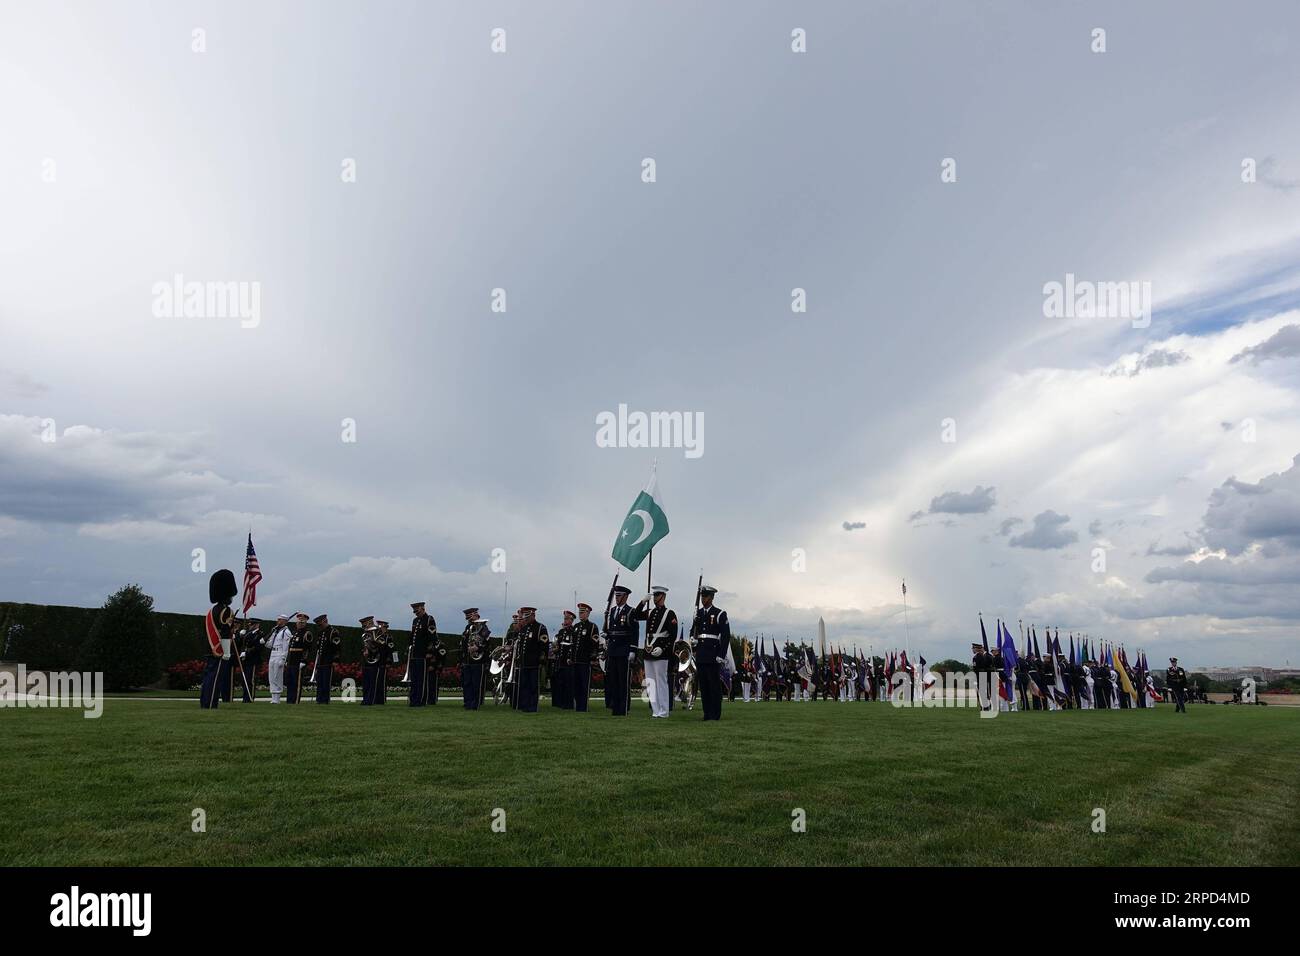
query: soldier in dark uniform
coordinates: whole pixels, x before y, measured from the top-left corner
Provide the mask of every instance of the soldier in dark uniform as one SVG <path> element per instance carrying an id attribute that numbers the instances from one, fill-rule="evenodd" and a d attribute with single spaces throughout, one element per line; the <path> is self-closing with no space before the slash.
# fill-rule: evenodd
<path id="1" fill-rule="evenodd" d="M 464 609 L 466 625 L 462 634 L 459 651 L 459 658 L 464 709 L 478 710 L 483 695 L 484 667 L 488 656 L 491 633 L 486 620 L 480 619 L 477 606 Z"/>
<path id="2" fill-rule="evenodd" d="M 1031 695 L 1029 687 L 1028 666 L 1026 658 L 1022 656 L 1017 659 L 1014 668 L 1014 674 L 1020 711 L 1028 710 L 1031 706 Z"/>
<path id="3" fill-rule="evenodd" d="M 240 623 L 239 629 L 235 635 L 235 644 L 245 678 L 240 687 L 244 704 L 254 702 L 255 684 L 263 653 L 263 644 L 260 633 L 261 623 L 257 621 L 246 621 Z"/>
<path id="4" fill-rule="evenodd" d="M 359 620 L 363 638 L 362 653 L 362 694 L 361 705 L 370 706 L 375 703 L 376 671 L 382 666 L 380 645 L 376 641 L 377 630 L 373 616 L 366 616 Z"/>
<path id="5" fill-rule="evenodd" d="M 979 704 L 981 710 L 987 710 L 989 706 L 988 696 L 989 692 L 989 675 L 991 671 L 991 657 L 984 649 L 983 645 L 978 642 L 972 642 L 972 670 L 976 676 L 977 696 Z"/>
<path id="6" fill-rule="evenodd" d="M 717 589 L 707 585 L 700 588 L 701 605 L 696 611 L 690 634 L 695 641 L 695 657 L 699 678 L 704 720 L 720 720 L 724 690 L 721 671 L 731 639 L 731 634 L 726 612 L 713 604 Z"/>
<path id="7" fill-rule="evenodd" d="M 389 632 L 389 623 L 385 621 L 376 621 L 376 634 L 375 638 L 379 645 L 381 655 L 379 667 L 376 676 L 375 693 L 373 703 L 377 705 L 385 705 L 387 698 L 387 688 L 388 666 L 399 660 L 394 641 Z"/>
<path id="8" fill-rule="evenodd" d="M 1185 706 L 1185 700 L 1187 688 L 1187 678 L 1185 670 L 1178 665 L 1178 660 L 1175 656 L 1169 659 L 1170 664 L 1166 676 L 1166 686 L 1172 692 L 1176 705 L 1175 712 L 1186 713 Z"/>
<path id="9" fill-rule="evenodd" d="M 614 716 L 627 716 L 630 706 L 630 661 L 633 648 L 636 644 L 639 630 L 633 608 L 626 603 L 631 590 L 621 585 L 614 588 L 614 604 L 609 607 L 605 628 L 606 648 L 605 681 L 608 704 Z"/>
<path id="10" fill-rule="evenodd" d="M 574 710 L 574 693 L 573 682 L 575 651 L 577 640 L 574 628 L 576 615 L 572 610 L 564 610 L 563 615 L 563 626 L 557 631 L 553 645 L 553 656 L 551 662 L 552 707 Z"/>
<path id="11" fill-rule="evenodd" d="M 232 654 L 232 628 L 235 616 L 229 605 L 238 592 L 233 573 L 226 568 L 212 574 L 209 584 L 209 596 L 212 606 L 205 616 L 205 634 L 207 654 L 201 687 L 200 702 L 201 709 L 216 709 L 220 702 L 219 674 L 222 662 Z"/>
<path id="12" fill-rule="evenodd" d="M 288 703 L 295 704 L 300 702 L 307 653 L 314 644 L 314 637 L 308 626 L 308 614 L 299 611 L 295 616 L 294 630 L 290 637 L 285 675 Z"/>
<path id="13" fill-rule="evenodd" d="M 422 707 L 428 703 L 430 695 L 430 682 L 434 680 L 433 667 L 437 654 L 437 632 L 435 619 L 427 613 L 425 601 L 411 603 L 414 615 L 411 627 L 411 642 L 408 650 L 409 696 L 409 706 Z"/>
<path id="14" fill-rule="evenodd" d="M 331 697 L 333 667 L 338 655 L 341 644 L 341 633 L 329 623 L 327 614 L 322 614 L 313 619 L 316 625 L 317 653 L 314 668 L 313 678 L 316 683 L 316 704 L 329 704 Z"/>
<path id="15" fill-rule="evenodd" d="M 667 587 L 655 586 L 651 588 L 653 605 L 643 599 L 637 606 L 633 614 L 636 619 L 646 621 L 646 635 L 643 656 L 645 679 L 650 698 L 651 717 L 667 717 L 669 712 L 668 660 L 673 657 L 673 646 L 678 633 L 678 622 L 675 612 L 666 606 Z"/>
<path id="16" fill-rule="evenodd" d="M 596 659 L 599 649 L 599 627 L 589 619 L 592 608 L 583 601 L 577 605 L 579 620 L 573 626 L 575 642 L 572 680 L 574 711 L 587 713 L 589 699 L 591 668 L 592 661 Z"/>
<path id="17" fill-rule="evenodd" d="M 1052 704 L 1044 705 L 1050 710 L 1053 706 L 1060 708 L 1060 703 L 1056 700 L 1055 679 L 1055 664 L 1054 655 L 1049 649 L 1049 653 L 1041 658 L 1040 667 L 1041 680 L 1048 699 Z"/>
<path id="18" fill-rule="evenodd" d="M 535 618 L 536 607 L 520 607 L 520 624 L 515 634 L 517 659 L 515 663 L 515 699 L 516 709 L 525 713 L 536 713 L 538 709 L 540 667 L 547 654 L 549 637 L 546 627 Z"/>

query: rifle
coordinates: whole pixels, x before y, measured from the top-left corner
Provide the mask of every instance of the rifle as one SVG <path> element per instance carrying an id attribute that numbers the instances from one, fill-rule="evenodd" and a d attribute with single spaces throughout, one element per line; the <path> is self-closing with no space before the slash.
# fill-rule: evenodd
<path id="1" fill-rule="evenodd" d="M 246 674 L 242 666 L 242 660 L 240 654 L 236 648 L 233 638 L 231 644 L 231 649 L 234 660 L 242 681 L 250 699 L 254 699 L 254 695 Z M 247 632 L 248 623 L 247 612 L 245 609 L 244 616 L 244 628 Z M 260 636 L 260 626 L 255 634 L 255 636 Z M 234 635 L 232 626 L 232 639 Z"/>
<path id="2" fill-rule="evenodd" d="M 702 569 L 697 582 L 697 587 L 694 604 L 695 613 L 694 618 L 698 620 L 698 614 L 701 604 L 702 580 L 703 580 Z M 690 633 L 690 637 L 694 638 L 696 635 L 696 625 L 694 619 Z"/>
<path id="3" fill-rule="evenodd" d="M 609 624 L 609 620 L 612 609 L 615 591 L 618 583 L 619 575 L 617 572 L 614 576 L 607 598 L 607 605 L 604 618 L 604 630 L 608 632 Z"/>

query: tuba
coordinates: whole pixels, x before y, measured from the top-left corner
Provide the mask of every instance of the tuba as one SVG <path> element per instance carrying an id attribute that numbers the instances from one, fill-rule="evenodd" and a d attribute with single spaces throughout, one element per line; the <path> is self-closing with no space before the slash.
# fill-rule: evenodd
<path id="1" fill-rule="evenodd" d="M 485 653 L 485 642 L 482 636 L 482 628 L 475 626 L 467 641 L 467 649 L 469 660 L 476 663 L 484 659 Z M 473 622 L 475 625 L 486 622 L 481 620 Z"/>
<path id="2" fill-rule="evenodd" d="M 681 667 L 686 667 L 690 662 L 692 658 L 692 647 L 690 642 L 684 639 L 679 639 L 674 643 L 673 652 L 677 658 Z"/>

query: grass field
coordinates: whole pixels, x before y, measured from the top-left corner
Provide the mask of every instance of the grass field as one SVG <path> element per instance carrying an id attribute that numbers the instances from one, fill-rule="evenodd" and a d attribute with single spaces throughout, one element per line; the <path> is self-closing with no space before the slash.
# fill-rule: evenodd
<path id="1" fill-rule="evenodd" d="M 194 702 L 107 701 L 102 718 L 88 721 L 76 710 L 0 710 L 0 857 L 7 865 L 682 864 L 895 864 L 1035 865 L 1300 864 L 1300 709 L 1193 706 L 1186 716 L 1172 711 L 1028 713 L 981 721 L 973 710 L 897 710 L 885 704 L 790 703 L 728 704 L 720 723 L 703 723 L 698 711 L 651 723 L 640 701 L 630 719 L 614 720 L 601 707 L 584 716 L 549 709 L 528 717 L 491 705 L 471 714 L 451 700 L 419 712 L 395 701 L 383 708 L 237 705 L 203 713 Z M 1092 833 L 1093 808 L 1106 810 L 1106 833 Z M 491 831 L 493 808 L 506 810 L 506 833 Z M 206 833 L 191 832 L 193 809 L 206 810 Z M 806 811 L 806 833 L 791 832 L 794 808 Z"/>

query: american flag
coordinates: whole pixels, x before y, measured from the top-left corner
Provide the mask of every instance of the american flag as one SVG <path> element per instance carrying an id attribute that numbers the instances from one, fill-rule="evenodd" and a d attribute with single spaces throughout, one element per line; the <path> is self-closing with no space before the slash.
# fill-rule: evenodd
<path id="1" fill-rule="evenodd" d="M 256 586 L 262 579 L 260 567 L 251 538 L 251 532 L 249 533 L 247 548 L 243 589 L 244 593 L 243 602 L 243 614 L 247 614 L 248 610 L 256 604 Z"/>
<path id="2" fill-rule="evenodd" d="M 902 583 L 902 593 L 905 597 L 907 593 L 906 583 L 905 585 L 905 579 Z"/>

